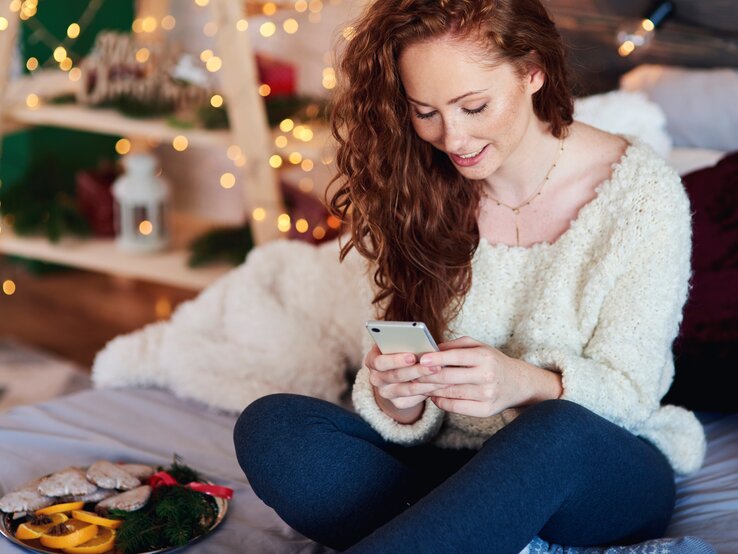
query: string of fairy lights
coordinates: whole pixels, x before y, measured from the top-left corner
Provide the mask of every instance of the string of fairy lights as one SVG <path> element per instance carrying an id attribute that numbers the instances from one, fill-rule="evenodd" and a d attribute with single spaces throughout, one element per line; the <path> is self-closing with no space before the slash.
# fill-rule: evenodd
<path id="1" fill-rule="evenodd" d="M 102 5 L 103 0 L 90 0 L 81 15 L 68 24 L 65 35 L 61 40 L 50 32 L 36 16 L 38 11 L 38 0 L 10 0 L 9 7 L 30 30 L 28 41 L 43 44 L 49 49 L 49 55 L 45 61 L 32 56 L 26 59 L 24 65 L 31 74 L 41 69 L 57 68 L 67 74 L 70 81 L 79 81 L 83 73 L 78 66 L 82 56 L 74 50 L 78 40 L 90 27 Z M 322 22 L 324 4 L 323 0 L 298 0 L 282 2 L 243 0 L 243 17 L 236 22 L 238 32 L 248 32 L 250 24 L 259 24 L 258 34 L 266 40 L 281 33 L 292 36 L 300 31 L 301 24 L 295 17 L 277 18 L 277 14 L 290 11 L 307 16 L 307 21 L 313 25 Z M 304 174 L 298 184 L 299 190 L 308 193 L 314 189 L 314 182 L 311 176 L 316 163 L 330 165 L 333 161 L 330 154 L 319 155 L 319 160 L 303 155 L 297 147 L 289 148 L 293 142 L 310 148 L 318 137 L 310 126 L 287 118 L 279 123 L 279 133 L 274 139 L 274 146 L 279 153 L 272 154 L 268 161 L 271 168 L 299 167 Z M 298 233 L 311 233 L 316 240 L 322 239 L 327 233 L 326 227 L 336 229 L 340 227 L 340 221 L 332 215 L 311 229 L 308 220 L 299 219 L 293 223 L 288 213 L 281 213 L 276 219 L 277 229 L 286 234 L 293 226 Z M 174 15 L 168 14 L 159 19 L 151 16 L 135 17 L 130 30 L 136 35 L 146 35 L 162 31 L 166 33 L 176 28 L 177 21 Z M 239 146 L 232 144 L 226 147 L 226 156 L 235 168 L 220 175 L 219 184 L 224 190 L 236 187 L 238 170 L 246 165 L 246 159 Z M 221 70 L 224 61 L 209 47 L 198 54 L 208 72 L 215 73 Z M 323 58 L 322 83 L 323 89 L 330 90 L 336 86 L 336 75 L 331 63 L 331 54 L 327 51 Z M 176 152 L 185 152 L 191 143 L 185 133 L 172 138 L 171 145 Z M 115 148 L 117 154 L 125 157 L 133 148 L 131 138 L 124 137 L 117 141 Z M 42 104 L 41 95 L 31 92 L 24 99 L 29 110 L 39 108 Z M 216 21 L 207 21 L 201 29 L 205 37 L 212 38 L 219 32 Z M 253 221 L 264 222 L 269 214 L 266 208 L 256 206 L 250 214 Z M 150 51 L 143 44 L 136 54 L 136 60 L 142 64 L 148 62 Z M 216 92 L 210 99 L 210 104 L 217 109 L 224 105 L 224 97 Z M 15 293 L 15 286 L 11 279 L 2 283 L 2 291 L 8 295 Z M 258 84 L 258 94 L 266 99 L 272 93 L 268 84 Z M 307 117 L 312 119 L 318 115 L 318 105 L 312 105 L 307 108 Z M 210 4 L 210 0 L 191 0 L 197 8 L 205 8 Z M 9 28 L 9 21 L 0 15 L 0 33 Z M 341 35 L 347 40 L 351 40 L 354 30 L 347 26 Z M 159 146 L 159 139 L 147 139 L 149 147 Z M 330 5 L 340 5 L 343 0 L 324 0 Z M 259 16 L 258 23 L 248 20 Z M 2 153 L 0 139 L 0 158 Z"/>

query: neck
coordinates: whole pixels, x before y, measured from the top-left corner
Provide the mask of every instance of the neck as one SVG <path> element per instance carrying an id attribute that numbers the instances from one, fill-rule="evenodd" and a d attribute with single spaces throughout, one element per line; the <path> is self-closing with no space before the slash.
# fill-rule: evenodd
<path id="1" fill-rule="evenodd" d="M 490 196 L 507 204 L 515 206 L 527 200 L 538 188 L 558 153 L 560 141 L 550 133 L 547 124 L 539 122 L 528 130 L 513 151 L 504 162 L 487 180 L 485 188 Z"/>

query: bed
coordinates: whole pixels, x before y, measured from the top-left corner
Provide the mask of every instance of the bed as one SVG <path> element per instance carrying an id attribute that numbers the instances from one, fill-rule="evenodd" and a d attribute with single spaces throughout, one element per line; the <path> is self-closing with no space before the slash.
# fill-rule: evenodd
<path id="1" fill-rule="evenodd" d="M 209 537 L 187 550 L 200 553 L 249 552 L 282 554 L 330 552 L 291 529 L 254 495 L 236 461 L 231 433 L 239 410 L 259 396 L 279 391 L 303 393 L 345 404 L 350 373 L 360 364 L 368 291 L 357 291 L 351 273 L 359 262 L 337 265 L 335 245 L 314 246 L 285 241 L 252 251 L 246 262 L 177 310 L 170 321 L 152 325 L 130 335 L 116 338 L 97 357 L 93 374 L 95 388 L 39 404 L 17 408 L 0 415 L 0 496 L 30 479 L 70 465 L 85 466 L 98 459 L 168 465 L 175 453 L 213 482 L 235 489 L 225 520 Z M 738 72 L 726 68 L 718 72 L 644 64 L 622 77 L 619 90 L 582 99 L 577 105 L 577 117 L 606 129 L 645 138 L 682 173 L 698 216 L 707 218 L 695 232 L 696 247 L 720 237 L 722 251 L 714 255 L 698 250 L 696 274 L 683 328 L 674 350 L 680 365 L 668 400 L 696 410 L 708 437 L 706 461 L 698 472 L 677 478 L 677 505 L 666 537 L 697 537 L 706 542 L 662 541 L 637 549 L 592 549 L 588 554 L 708 553 L 707 542 L 719 554 L 738 554 L 738 403 L 726 379 L 727 370 L 734 367 L 738 334 L 737 212 L 713 214 L 708 207 L 718 202 L 733 208 L 738 205 Z M 675 95 L 689 99 L 689 83 L 699 88 L 701 106 L 713 111 L 707 116 L 674 100 Z M 584 550 L 540 544 L 535 552 L 583 554 Z M 11 542 L 0 539 L 0 554 L 20 552 Z M 728 224 L 715 224 L 714 218 L 727 218 Z M 716 288 L 730 294 L 715 297 Z M 282 356 L 297 349 L 299 356 Z M 719 119 L 721 132 L 714 132 Z"/>

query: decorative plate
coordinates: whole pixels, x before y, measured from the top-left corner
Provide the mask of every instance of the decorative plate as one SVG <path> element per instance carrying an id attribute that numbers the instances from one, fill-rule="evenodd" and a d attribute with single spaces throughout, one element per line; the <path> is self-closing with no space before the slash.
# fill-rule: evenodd
<path id="1" fill-rule="evenodd" d="M 15 538 L 15 529 L 23 522 L 24 518 L 18 518 L 14 523 L 13 518 L 13 514 L 0 512 L 0 534 L 13 543 L 27 551 L 45 554 L 57 554 L 63 551 L 57 549 L 45 547 L 37 540 L 29 540 L 25 541 Z M 180 546 L 175 546 L 139 553 L 140 554 L 154 554 L 175 552 L 190 546 L 211 534 L 222 522 L 225 517 L 228 507 L 228 501 L 224 498 L 212 497 L 217 507 L 218 512 L 215 519 L 212 524 L 206 532 L 192 539 L 184 545 Z M 119 550 L 116 548 L 105 553 L 106 554 L 120 554 Z M 206 480 L 206 483 L 212 485 L 212 482 Z"/>

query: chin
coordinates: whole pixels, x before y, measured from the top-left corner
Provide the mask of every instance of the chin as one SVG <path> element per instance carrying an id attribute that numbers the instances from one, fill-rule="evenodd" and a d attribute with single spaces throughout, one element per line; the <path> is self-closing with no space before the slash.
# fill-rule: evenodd
<path id="1" fill-rule="evenodd" d="M 459 166 L 452 163 L 456 170 L 464 177 L 471 180 L 484 180 L 494 173 L 494 170 L 490 168 L 487 164 L 481 164 L 476 166 L 468 167 Z"/>

